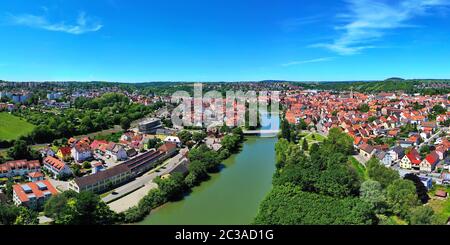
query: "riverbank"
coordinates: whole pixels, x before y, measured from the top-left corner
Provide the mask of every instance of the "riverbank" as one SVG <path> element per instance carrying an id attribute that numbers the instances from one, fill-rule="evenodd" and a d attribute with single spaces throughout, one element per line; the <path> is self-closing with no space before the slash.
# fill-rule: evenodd
<path id="1" fill-rule="evenodd" d="M 272 176 L 275 171 L 275 145 L 278 140 L 275 133 L 272 135 L 250 136 L 245 138 L 241 148 L 240 152 L 232 155 L 222 162 L 223 167 L 220 172 L 211 174 L 209 180 L 203 182 L 198 186 L 192 188 L 190 193 L 181 200 L 167 203 L 152 210 L 150 215 L 137 224 L 150 225 L 203 225 L 207 224 L 214 225 L 242 225 L 252 223 L 257 213 L 260 203 L 272 187 Z M 275 130 L 279 129 L 279 116 L 266 115 L 262 117 L 263 126 L 262 129 Z"/>
<path id="2" fill-rule="evenodd" d="M 211 174 L 210 179 L 193 188 L 191 192 L 180 201 L 173 202 L 169 202 L 153 210 L 150 215 L 137 224 L 152 225 L 163 225 L 178 224 L 180 225 L 221 224 L 225 225 L 230 224 L 242 225 L 251 223 L 256 215 L 259 204 L 271 188 L 271 179 L 275 169 L 275 155 L 274 148 L 277 138 L 267 138 L 250 136 L 244 141 L 241 152 L 231 156 L 223 162 L 224 168 L 218 173 Z"/>

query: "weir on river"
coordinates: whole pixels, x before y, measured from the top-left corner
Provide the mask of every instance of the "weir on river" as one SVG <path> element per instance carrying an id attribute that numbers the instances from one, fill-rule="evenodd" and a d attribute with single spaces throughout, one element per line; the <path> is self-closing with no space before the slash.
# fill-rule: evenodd
<path id="1" fill-rule="evenodd" d="M 275 170 L 275 153 L 274 146 L 277 141 L 277 137 L 268 137 L 248 136 L 243 144 L 242 150 L 237 154 L 232 156 L 223 162 L 224 169 L 218 173 L 211 175 L 211 179 L 194 188 L 190 194 L 180 201 L 168 203 L 157 209 L 152 211 L 141 224 L 178 224 L 182 225 L 197 224 L 250 224 L 253 220 L 257 213 L 260 203 L 271 189 L 272 176 Z M 271 125 L 261 129 L 278 130 L 279 126 L 279 116 L 261 115 L 261 120 L 271 120 Z"/>

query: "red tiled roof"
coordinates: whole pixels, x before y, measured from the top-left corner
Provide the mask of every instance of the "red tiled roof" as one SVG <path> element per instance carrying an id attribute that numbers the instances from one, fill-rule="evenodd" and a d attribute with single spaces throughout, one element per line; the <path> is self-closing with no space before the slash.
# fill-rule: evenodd
<path id="1" fill-rule="evenodd" d="M 411 162 L 411 163 L 415 165 L 419 165 L 421 162 L 420 155 L 417 151 L 416 149 L 413 149 L 407 154 L 406 155 Z"/>
<path id="2" fill-rule="evenodd" d="M 49 156 L 44 159 L 44 164 L 45 164 L 49 165 L 58 170 L 62 170 L 65 166 L 65 163 L 61 161 L 60 160 L 50 156 Z"/>
<path id="3" fill-rule="evenodd" d="M 28 202 L 29 200 L 29 194 L 33 194 L 37 197 L 35 198 L 39 198 L 43 197 L 45 192 L 48 191 L 53 195 L 57 195 L 57 191 L 53 186 L 48 180 L 41 180 L 43 181 L 31 182 L 26 184 L 20 185 L 22 184 L 17 184 L 13 186 L 13 190 L 19 198 L 21 202 Z M 24 189 L 22 187 L 23 185 L 27 185 L 31 190 L 31 192 L 30 193 L 26 193 Z M 38 183 L 40 183 L 44 184 L 47 188 L 46 190 L 41 190 L 38 185 Z"/>
<path id="4" fill-rule="evenodd" d="M 69 147 L 62 147 L 58 150 L 64 155 L 62 156 L 70 155 L 71 153 L 71 148 Z"/>
<path id="5" fill-rule="evenodd" d="M 425 160 L 431 165 L 434 165 L 438 163 L 439 161 L 439 155 L 435 152 L 434 151 L 432 152 L 426 156 Z"/>

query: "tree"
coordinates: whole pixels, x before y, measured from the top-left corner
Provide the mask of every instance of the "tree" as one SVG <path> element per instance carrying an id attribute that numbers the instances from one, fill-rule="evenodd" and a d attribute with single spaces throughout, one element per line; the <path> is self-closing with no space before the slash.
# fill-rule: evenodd
<path id="1" fill-rule="evenodd" d="M 281 137 L 289 141 L 291 140 L 291 130 L 289 122 L 285 119 L 284 118 L 281 122 L 280 128 L 281 130 Z"/>
<path id="2" fill-rule="evenodd" d="M 161 139 L 157 138 L 151 138 L 153 139 L 149 139 L 147 145 L 147 147 L 148 149 L 157 148 L 157 146 L 161 141 L 162 143 Z"/>
<path id="3" fill-rule="evenodd" d="M 192 136 L 191 132 L 184 130 L 180 132 L 179 131 L 178 135 L 177 135 L 182 143 L 182 144 L 186 144 L 188 141 L 192 140 Z"/>
<path id="4" fill-rule="evenodd" d="M 120 126 L 121 126 L 123 130 L 127 130 L 129 129 L 131 125 L 131 121 L 130 119 L 126 117 L 122 117 L 120 121 Z"/>
<path id="5" fill-rule="evenodd" d="M 416 192 L 416 187 L 412 181 L 408 180 L 397 179 L 388 186 L 387 191 L 387 202 L 390 208 L 393 213 L 402 217 L 406 217 L 407 214 L 410 209 L 418 205 L 418 200 Z"/>
<path id="6" fill-rule="evenodd" d="M 85 169 L 90 169 L 92 167 L 90 162 L 86 161 L 82 163 L 84 164 L 81 166 Z"/>
<path id="7" fill-rule="evenodd" d="M 180 173 L 174 173 L 168 178 L 164 179 L 160 178 L 155 181 L 158 185 L 159 189 L 160 189 L 164 196 L 166 196 L 168 200 L 174 200 L 180 196 L 185 190 L 186 187 L 185 184 L 183 175 Z"/>
<path id="8" fill-rule="evenodd" d="M 0 224 L 7 225 L 34 225 L 38 224 L 38 222 L 37 213 L 24 207 L 17 207 L 14 205 L 10 204 L 6 204 L 0 203 Z"/>
<path id="9" fill-rule="evenodd" d="M 353 153 L 354 148 L 353 147 L 353 139 L 348 135 L 338 128 L 333 128 L 329 130 L 328 138 L 322 143 L 328 148 L 332 148 L 329 150 L 336 152 L 338 152 L 349 155 Z"/>
<path id="10" fill-rule="evenodd" d="M 284 138 L 280 138 L 276 144 L 275 143 L 276 162 L 277 169 L 279 169 L 283 167 L 286 161 L 286 154 L 290 144 L 288 140 Z"/>
<path id="11" fill-rule="evenodd" d="M 386 197 L 385 192 L 384 192 L 380 183 L 376 181 L 372 180 L 367 180 L 361 184 L 360 193 L 360 198 L 365 201 L 371 204 L 373 207 L 376 213 L 382 213 L 385 211 L 386 205 Z"/>
<path id="12" fill-rule="evenodd" d="M 221 144 L 223 148 L 228 150 L 228 151 L 233 153 L 237 151 L 238 151 L 239 147 L 240 140 L 238 135 L 234 135 L 228 135 L 224 136 L 222 140 L 221 139 Z"/>
<path id="13" fill-rule="evenodd" d="M 189 172 L 185 179 L 185 183 L 190 187 L 197 186 L 200 182 L 208 177 L 208 175 L 206 167 L 201 161 L 195 160 L 197 161 L 192 161 L 189 165 L 188 170 L 189 168 Z"/>
<path id="14" fill-rule="evenodd" d="M 358 108 L 359 111 L 365 113 L 367 113 L 370 109 L 369 105 L 367 104 L 361 104 Z"/>
<path id="15" fill-rule="evenodd" d="M 194 161 L 200 161 L 205 167 L 208 172 L 213 172 L 217 171 L 219 166 L 220 166 L 220 160 L 218 153 L 210 149 L 205 145 L 201 145 L 201 146 L 191 150 L 189 153 L 188 157 L 191 162 Z"/>
<path id="16" fill-rule="evenodd" d="M 31 150 L 31 148 L 27 145 L 26 141 L 22 140 L 16 140 L 13 146 L 13 147 L 8 150 L 8 157 L 12 158 L 13 159 L 24 159 L 31 160 L 37 158 L 37 154 Z"/>
<path id="17" fill-rule="evenodd" d="M 392 169 L 387 168 L 381 164 L 377 158 L 372 158 L 366 163 L 368 175 L 370 179 L 374 180 L 379 182 L 384 189 L 394 181 L 400 178 L 398 172 Z"/>
<path id="18" fill-rule="evenodd" d="M 66 225 L 104 225 L 113 224 L 116 222 L 117 218 L 116 214 L 102 201 L 99 196 L 91 192 L 82 192 L 78 193 L 71 191 L 67 191 L 51 197 L 44 206 L 44 213 L 49 217 L 53 218 L 55 224 Z"/>
<path id="19" fill-rule="evenodd" d="M 429 225 L 433 223 L 434 217 L 434 212 L 432 208 L 428 206 L 419 206 L 414 208 L 409 212 L 408 216 L 409 224 L 412 225 Z"/>
<path id="20" fill-rule="evenodd" d="M 17 225 L 35 225 L 39 224 L 38 216 L 37 213 L 25 207 L 19 207 L 19 211 L 15 221 L 14 224 Z"/>
<path id="21" fill-rule="evenodd" d="M 254 223 L 264 225 L 286 225 L 335 224 L 374 224 L 374 215 L 370 205 L 357 198 L 349 197 L 341 199 L 313 193 L 303 192 L 300 188 L 290 185 L 283 185 L 281 186 L 275 186 L 261 204 L 256 218 Z"/>
<path id="22" fill-rule="evenodd" d="M 304 151 L 308 151 L 308 143 L 305 137 L 302 142 L 302 148 Z"/>
<path id="23" fill-rule="evenodd" d="M 200 132 L 196 132 L 193 134 L 192 135 L 192 140 L 193 140 L 198 143 L 203 141 L 207 136 L 206 132 L 202 131 Z"/>
<path id="24" fill-rule="evenodd" d="M 423 204 L 427 203 L 430 198 L 429 198 L 427 189 L 422 182 L 418 176 L 414 174 L 410 173 L 408 175 L 407 173 L 404 177 L 405 180 L 409 180 L 413 182 L 414 183 L 416 187 L 416 191 L 418 198 L 422 203 Z"/>
<path id="25" fill-rule="evenodd" d="M 310 153 L 313 153 L 318 151 L 319 149 L 319 144 L 315 143 L 314 142 L 311 146 L 310 151 Z"/>

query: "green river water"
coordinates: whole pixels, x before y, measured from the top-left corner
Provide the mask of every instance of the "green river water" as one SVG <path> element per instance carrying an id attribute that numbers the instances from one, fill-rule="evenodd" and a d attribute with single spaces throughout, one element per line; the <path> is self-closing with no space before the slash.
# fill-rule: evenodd
<path id="1" fill-rule="evenodd" d="M 275 155 L 274 146 L 277 141 L 277 137 L 264 137 L 252 136 L 246 138 L 241 152 L 224 161 L 225 168 L 219 173 L 211 175 L 211 179 L 194 188 L 192 192 L 181 201 L 173 202 L 168 203 L 157 209 L 152 211 L 140 224 L 161 225 L 180 224 L 178 225 L 211 224 L 223 225 L 232 224 L 250 224 L 253 220 L 257 213 L 259 205 L 271 188 L 272 176 L 275 170 Z M 271 120 L 272 126 L 262 128 L 278 128 L 279 124 L 279 117 L 263 117 L 263 120 Z"/>

